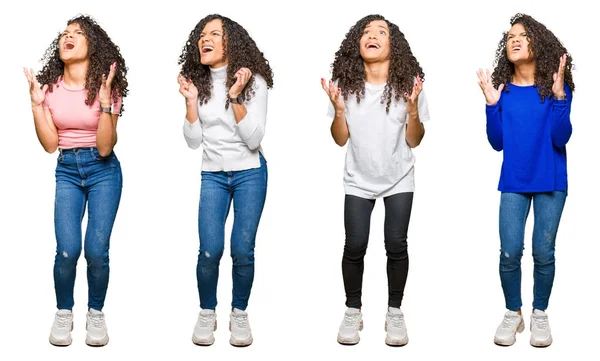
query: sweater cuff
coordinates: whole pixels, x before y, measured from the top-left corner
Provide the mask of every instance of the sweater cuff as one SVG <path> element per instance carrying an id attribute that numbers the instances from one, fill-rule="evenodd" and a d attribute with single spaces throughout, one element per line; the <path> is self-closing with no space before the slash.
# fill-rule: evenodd
<path id="1" fill-rule="evenodd" d="M 194 122 L 194 123 L 190 124 L 188 120 L 184 117 L 184 123 L 183 128 L 184 134 L 190 138 L 197 138 L 197 137 L 202 135 L 202 128 L 201 128 L 199 119 Z"/>
<path id="2" fill-rule="evenodd" d="M 246 141 L 250 139 L 254 134 L 258 126 L 259 125 L 255 122 L 248 120 L 248 116 L 246 116 L 236 125 L 238 129 L 238 133 L 243 140 Z"/>
<path id="3" fill-rule="evenodd" d="M 499 103 L 495 103 L 497 104 L 491 106 L 487 104 L 486 105 L 486 115 L 491 115 L 499 113 L 500 108 Z"/>
<path id="4" fill-rule="evenodd" d="M 553 102 L 553 106 L 564 107 L 566 107 L 568 102 L 567 102 L 566 98 L 565 100 L 554 100 Z"/>

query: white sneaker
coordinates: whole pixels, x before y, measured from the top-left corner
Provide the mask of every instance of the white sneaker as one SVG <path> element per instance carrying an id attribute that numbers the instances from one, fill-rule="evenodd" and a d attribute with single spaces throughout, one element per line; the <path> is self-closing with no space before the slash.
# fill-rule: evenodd
<path id="1" fill-rule="evenodd" d="M 407 331 L 404 318 L 402 311 L 398 308 L 389 307 L 387 312 L 386 317 L 385 329 L 387 333 L 385 343 L 390 346 L 405 346 L 408 342 L 408 338 Z"/>
<path id="2" fill-rule="evenodd" d="M 103 312 L 93 309 L 89 309 L 86 316 L 86 327 L 87 333 L 85 341 L 87 345 L 92 346 L 103 346 L 107 344 L 109 340 L 109 338 Z"/>
<path id="3" fill-rule="evenodd" d="M 337 340 L 340 344 L 349 345 L 353 345 L 358 343 L 360 339 L 359 335 L 359 331 L 363 329 L 362 313 L 361 313 L 360 309 L 354 308 L 348 308 L 344 315 L 344 319 L 340 325 Z"/>
<path id="4" fill-rule="evenodd" d="M 73 328 L 73 315 L 71 310 L 61 309 L 56 312 L 54 322 L 52 326 L 51 331 L 49 338 L 49 342 L 53 345 L 58 346 L 69 346 L 72 342 L 71 332 Z"/>
<path id="5" fill-rule="evenodd" d="M 537 347 L 545 347 L 549 346 L 552 342 L 551 330 L 549 325 L 548 318 L 547 314 L 543 311 L 535 309 L 531 316 L 530 323 L 531 321 L 530 328 L 531 332 L 530 345 Z"/>
<path id="6" fill-rule="evenodd" d="M 510 311 L 505 312 L 504 318 L 502 322 L 498 327 L 494 339 L 494 343 L 498 345 L 505 346 L 509 346 L 514 344 L 516 340 L 516 332 L 523 332 L 524 328 L 523 316 L 514 311 Z"/>
<path id="7" fill-rule="evenodd" d="M 209 309 L 202 309 L 199 314 L 197 322 L 194 329 L 192 340 L 194 344 L 204 346 L 209 346 L 213 344 L 215 340 L 213 332 L 216 331 L 217 326 L 216 315 L 215 310 Z"/>
<path id="8" fill-rule="evenodd" d="M 248 346 L 253 343 L 253 338 L 251 333 L 251 329 L 249 324 L 247 312 L 234 308 L 230 315 L 230 321 L 229 328 L 231 332 L 230 345 L 243 347 L 244 346 Z"/>

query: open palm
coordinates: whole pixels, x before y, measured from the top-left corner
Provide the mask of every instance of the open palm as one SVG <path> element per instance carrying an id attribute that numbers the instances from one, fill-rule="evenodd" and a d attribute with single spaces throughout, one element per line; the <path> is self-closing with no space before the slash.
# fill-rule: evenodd
<path id="1" fill-rule="evenodd" d="M 28 81 L 31 100 L 32 106 L 39 106 L 44 102 L 45 98 L 45 94 L 48 88 L 47 84 L 40 88 L 35 76 L 33 69 L 24 68 L 24 73 Z"/>
<path id="2" fill-rule="evenodd" d="M 491 75 L 488 69 L 484 72 L 481 68 L 477 71 L 477 75 L 479 79 L 479 85 L 484 95 L 486 100 L 486 104 L 491 106 L 496 104 L 500 100 L 502 89 L 504 88 L 504 84 L 500 84 L 497 89 L 493 86 Z"/>

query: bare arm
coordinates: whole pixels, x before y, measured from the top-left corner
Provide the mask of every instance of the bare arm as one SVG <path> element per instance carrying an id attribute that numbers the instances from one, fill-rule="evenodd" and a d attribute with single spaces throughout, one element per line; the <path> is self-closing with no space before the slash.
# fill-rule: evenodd
<path id="1" fill-rule="evenodd" d="M 108 112 L 101 111 L 96 136 L 96 145 L 100 156 L 105 157 L 111 154 L 113 148 L 117 141 L 117 133 L 116 129 L 118 118 L 118 114 L 112 114 Z M 110 68 L 108 79 L 103 73 L 102 78 L 102 83 L 98 94 L 101 107 L 105 107 L 109 108 L 111 105 L 111 87 L 116 71 L 116 63 L 113 63 Z"/>
<path id="2" fill-rule="evenodd" d="M 330 80 L 328 84 L 325 79 L 321 78 L 321 83 L 322 87 L 327 94 L 334 108 L 335 112 L 331 127 L 331 134 L 336 144 L 343 147 L 347 142 L 350 136 L 348 127 L 345 116 L 345 104 L 343 98 L 341 95 L 341 89 L 339 88 Z"/>
<path id="3" fill-rule="evenodd" d="M 50 111 L 44 108 L 43 105 L 45 98 L 45 94 L 49 86 L 45 84 L 41 90 L 34 74 L 33 69 L 28 70 L 24 67 L 24 73 L 28 81 L 31 100 L 31 104 L 35 127 L 37 137 L 46 152 L 52 153 L 58 148 L 58 138 L 57 129 L 52 119 Z"/>
<path id="4" fill-rule="evenodd" d="M 423 84 L 419 75 L 410 96 L 406 93 L 404 94 L 407 104 L 408 121 L 407 121 L 405 138 L 408 145 L 412 148 L 417 147 L 423 139 L 425 131 L 423 123 L 420 120 L 418 110 L 418 96 L 421 92 L 423 88 Z"/>

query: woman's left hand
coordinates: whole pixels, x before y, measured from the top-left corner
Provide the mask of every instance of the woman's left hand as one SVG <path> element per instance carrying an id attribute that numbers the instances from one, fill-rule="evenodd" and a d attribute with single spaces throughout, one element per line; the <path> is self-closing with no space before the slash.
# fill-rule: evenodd
<path id="1" fill-rule="evenodd" d="M 115 62 L 111 65 L 109 74 L 108 79 L 104 73 L 102 76 L 102 81 L 98 96 L 99 96 L 100 105 L 103 107 L 108 107 L 112 104 L 111 97 L 111 87 L 116 71 L 117 63 Z"/>
<path id="2" fill-rule="evenodd" d="M 240 95 L 251 78 L 252 74 L 251 70 L 247 68 L 241 68 L 234 74 L 234 78 L 236 78 L 236 82 L 233 84 L 229 90 L 229 98 L 236 98 Z"/>
<path id="3" fill-rule="evenodd" d="M 416 82 L 410 95 L 408 93 L 404 93 L 404 96 L 407 103 L 406 105 L 407 109 L 407 113 L 413 113 L 413 114 L 418 112 L 418 96 L 421 92 L 423 88 L 423 83 L 421 79 L 420 75 L 419 75 Z"/>
<path id="4" fill-rule="evenodd" d="M 553 74 L 553 78 L 554 82 L 552 87 L 552 91 L 555 97 L 560 98 L 564 98 L 566 95 L 564 89 L 564 74 L 566 66 L 567 58 L 567 54 L 561 55 L 558 72 Z"/>

